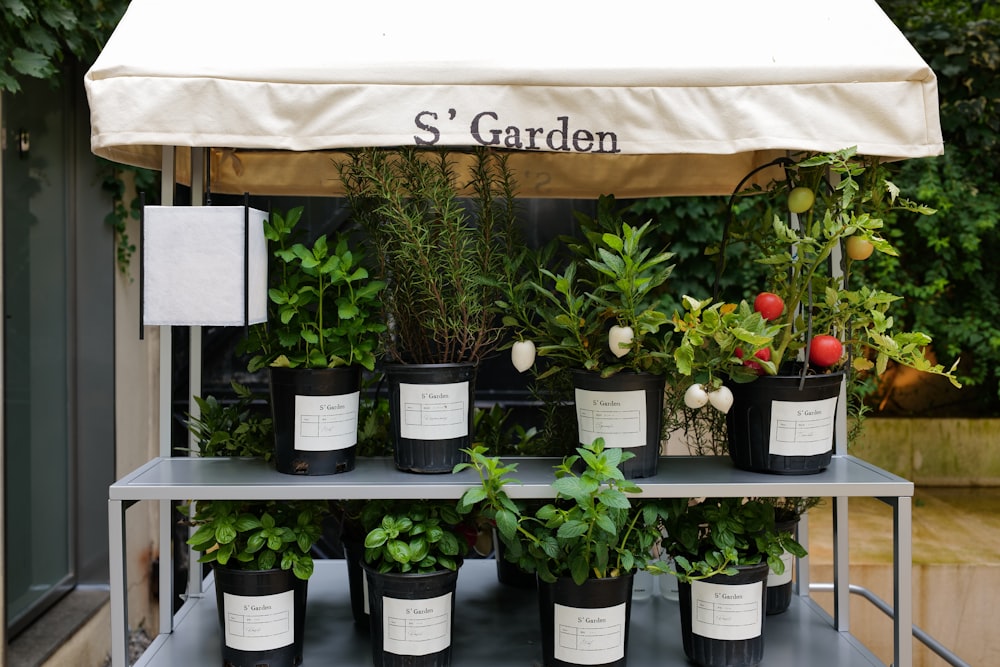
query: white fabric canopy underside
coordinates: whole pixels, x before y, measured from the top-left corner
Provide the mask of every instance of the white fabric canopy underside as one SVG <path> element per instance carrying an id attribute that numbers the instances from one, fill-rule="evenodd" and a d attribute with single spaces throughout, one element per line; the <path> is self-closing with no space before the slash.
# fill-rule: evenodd
<path id="1" fill-rule="evenodd" d="M 774 0 L 756 5 L 727 0 L 678 3 L 661 0 L 507 1 L 503 3 L 368 1 L 350 4 L 325 0 L 171 0 L 135 0 L 86 79 L 92 117 L 93 152 L 126 164 L 159 168 L 161 146 L 210 147 L 212 191 L 336 195 L 337 150 L 365 146 L 427 145 L 461 148 L 487 144 L 516 150 L 511 159 L 523 196 L 574 197 L 728 193 L 751 168 L 787 151 L 828 151 L 856 145 L 862 153 L 896 159 L 941 154 L 935 75 L 872 0 Z"/>

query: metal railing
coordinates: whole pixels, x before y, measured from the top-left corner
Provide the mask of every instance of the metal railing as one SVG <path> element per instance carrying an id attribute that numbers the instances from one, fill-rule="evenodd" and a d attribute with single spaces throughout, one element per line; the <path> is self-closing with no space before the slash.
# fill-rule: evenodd
<path id="1" fill-rule="evenodd" d="M 912 636 L 953 667 L 973 667 L 956 655 L 926 632 L 914 624 L 912 628 Z M 890 618 L 895 619 L 894 610 L 891 606 L 868 589 L 858 585 L 849 584 L 849 592 L 860 596 L 867 600 Z M 833 583 L 810 583 L 809 592 L 834 592 L 835 588 Z"/>

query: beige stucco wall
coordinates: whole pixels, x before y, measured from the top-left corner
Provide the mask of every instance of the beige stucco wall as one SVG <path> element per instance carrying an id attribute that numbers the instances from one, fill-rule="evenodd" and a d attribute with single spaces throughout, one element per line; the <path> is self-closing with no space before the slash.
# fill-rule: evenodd
<path id="1" fill-rule="evenodd" d="M 116 393 L 116 473 L 119 478 L 159 455 L 159 330 L 155 327 L 146 327 L 142 341 L 138 336 L 139 305 L 138 255 L 133 257 L 128 277 L 120 273 L 116 282 L 116 344 L 115 375 Z M 158 555 L 159 515 L 157 502 L 142 502 L 129 509 L 126 519 L 129 623 L 131 628 L 142 627 L 155 631 L 159 623 L 156 602 L 151 596 L 150 576 L 152 560 Z M 138 243 L 139 227 L 137 220 L 130 220 L 127 234 Z"/>

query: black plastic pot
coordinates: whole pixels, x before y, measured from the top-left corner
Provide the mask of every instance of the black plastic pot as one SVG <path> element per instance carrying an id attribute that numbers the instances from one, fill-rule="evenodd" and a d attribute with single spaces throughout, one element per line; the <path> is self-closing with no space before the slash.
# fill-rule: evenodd
<path id="1" fill-rule="evenodd" d="M 636 456 L 620 466 L 626 479 L 650 477 L 657 473 L 661 447 L 665 378 L 660 375 L 622 371 L 603 379 L 599 373 L 576 369 L 571 372 L 574 384 L 579 443 L 589 445 L 598 437 L 603 437 L 607 447 L 623 447 Z"/>
<path id="2" fill-rule="evenodd" d="M 717 575 L 700 582 L 680 582 L 678 587 L 682 637 L 684 650 L 689 660 L 703 667 L 754 667 L 762 662 L 764 650 L 763 630 L 767 599 L 766 584 L 769 565 L 765 562 L 758 565 L 741 567 L 735 576 Z M 703 584 L 729 586 L 733 592 L 707 591 Z M 693 603 L 695 597 L 699 598 L 697 604 Z"/>
<path id="3" fill-rule="evenodd" d="M 349 592 L 352 614 L 356 628 L 367 634 L 370 629 L 370 617 L 368 609 L 368 600 L 366 579 L 362 566 L 364 555 L 364 546 L 363 539 L 350 535 L 342 535 L 348 578 Z"/>
<path id="4" fill-rule="evenodd" d="M 302 663 L 307 581 L 298 579 L 290 570 L 243 571 L 215 565 L 214 570 L 223 664 L 227 667 L 294 667 Z"/>
<path id="5" fill-rule="evenodd" d="M 802 376 L 796 375 L 763 376 L 749 383 L 726 383 L 733 393 L 734 402 L 726 417 L 729 453 L 737 468 L 758 472 L 782 474 L 813 474 L 823 470 L 831 463 L 834 447 L 836 406 L 844 376 L 843 372 L 827 374 Z"/>
<path id="6" fill-rule="evenodd" d="M 393 437 L 394 463 L 399 470 L 417 473 L 450 473 L 456 464 L 467 461 L 468 457 L 461 450 L 470 447 L 473 430 L 473 418 L 476 366 L 471 364 L 385 364 L 384 371 L 389 389 L 389 408 Z"/>
<path id="7" fill-rule="evenodd" d="M 528 590 L 536 588 L 536 575 L 521 568 L 517 564 L 506 559 L 506 547 L 495 528 L 493 532 L 494 556 L 496 561 L 498 582 L 503 585 L 515 588 Z"/>
<path id="8" fill-rule="evenodd" d="M 786 552 L 782 558 L 785 563 L 785 572 L 781 575 L 776 575 L 771 571 L 768 576 L 767 597 L 767 615 L 774 615 L 786 612 L 790 605 L 793 595 L 792 571 L 794 567 L 794 559 Z M 775 528 L 777 532 L 788 532 L 797 538 L 797 530 L 800 519 L 796 518 L 792 520 L 776 521 Z"/>
<path id="9" fill-rule="evenodd" d="M 552 583 L 538 581 L 539 604 L 544 667 L 567 667 L 577 665 L 625 667 L 627 660 L 628 633 L 632 602 L 633 574 L 618 577 L 586 580 L 581 586 L 568 577 L 563 577 Z"/>
<path id="10" fill-rule="evenodd" d="M 371 635 L 374 667 L 449 667 L 451 660 L 451 636 L 454 617 L 457 572 L 446 570 L 425 574 L 380 573 L 367 565 L 362 564 L 368 583 Z"/>
<path id="11" fill-rule="evenodd" d="M 357 432 L 361 377 L 360 369 L 356 367 L 340 367 L 327 369 L 304 369 L 270 368 L 271 405 L 275 440 L 275 466 L 280 473 L 301 475 L 329 475 L 354 470 L 357 445 Z"/>

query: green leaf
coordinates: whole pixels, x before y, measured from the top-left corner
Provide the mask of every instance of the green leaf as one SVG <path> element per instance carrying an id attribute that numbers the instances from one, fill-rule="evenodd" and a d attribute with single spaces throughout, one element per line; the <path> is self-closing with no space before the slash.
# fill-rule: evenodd
<path id="1" fill-rule="evenodd" d="M 37 78 L 45 78 L 54 73 L 55 68 L 50 58 L 44 55 L 28 51 L 21 47 L 17 47 L 13 49 L 10 60 L 10 64 L 15 71 L 21 74 Z"/>
<path id="2" fill-rule="evenodd" d="M 572 520 L 564 523 L 558 528 L 557 537 L 562 540 L 566 540 L 581 536 L 587 533 L 589 527 L 587 523 L 577 520 Z"/>

